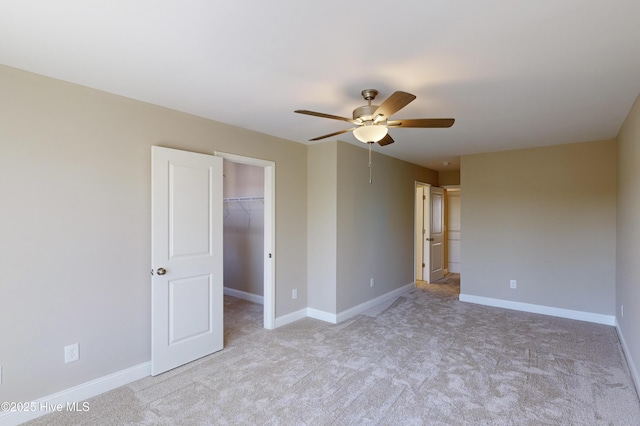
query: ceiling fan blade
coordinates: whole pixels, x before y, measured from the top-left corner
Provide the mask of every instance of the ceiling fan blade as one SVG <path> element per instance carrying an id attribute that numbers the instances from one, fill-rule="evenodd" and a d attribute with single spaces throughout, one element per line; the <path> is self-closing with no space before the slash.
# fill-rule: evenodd
<path id="1" fill-rule="evenodd" d="M 388 119 L 390 116 L 404 107 L 414 100 L 416 96 L 408 93 L 400 91 L 396 91 L 390 96 L 378 107 L 373 115 L 374 121 L 379 122 Z"/>
<path id="2" fill-rule="evenodd" d="M 394 141 L 392 137 L 387 133 L 387 134 L 383 139 L 378 142 L 380 146 L 383 146 L 388 145 L 394 143 Z"/>
<path id="3" fill-rule="evenodd" d="M 294 112 L 296 113 L 326 118 L 344 121 L 349 122 L 353 124 L 358 124 L 361 122 L 350 118 L 344 117 L 328 114 L 317 112 L 306 110 L 295 110 Z"/>
<path id="4" fill-rule="evenodd" d="M 352 131 L 356 128 L 355 127 L 353 128 L 347 129 L 332 133 L 314 138 L 309 140 L 310 141 L 315 141 L 334 136 L 345 133 L 351 131 Z"/>
<path id="5" fill-rule="evenodd" d="M 403 127 L 410 128 L 408 127 L 421 128 L 446 128 L 451 127 L 454 123 L 456 119 L 450 118 L 426 118 L 424 119 L 412 119 L 396 120 L 388 121 L 387 124 L 388 127 Z"/>

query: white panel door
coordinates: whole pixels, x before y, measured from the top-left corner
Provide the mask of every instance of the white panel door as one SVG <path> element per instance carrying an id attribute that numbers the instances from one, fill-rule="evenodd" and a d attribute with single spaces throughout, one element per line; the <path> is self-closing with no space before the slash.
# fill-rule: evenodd
<path id="1" fill-rule="evenodd" d="M 156 375 L 219 350 L 223 348 L 223 276 L 222 181 L 223 159 L 214 156 L 152 146 L 152 327 L 152 375 Z"/>
<path id="2" fill-rule="evenodd" d="M 433 282 L 444 277 L 444 189 L 431 186 L 430 193 L 430 203 L 431 207 L 430 212 L 430 265 L 429 282 Z"/>

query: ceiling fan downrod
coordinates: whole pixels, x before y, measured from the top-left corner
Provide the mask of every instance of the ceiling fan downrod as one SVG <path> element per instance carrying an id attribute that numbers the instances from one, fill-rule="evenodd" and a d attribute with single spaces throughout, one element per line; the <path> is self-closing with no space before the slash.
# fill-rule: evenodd
<path id="1" fill-rule="evenodd" d="M 372 155 L 372 146 L 374 142 L 368 142 L 369 150 L 369 165 L 368 163 L 369 169 L 369 184 L 372 184 L 372 159 L 371 161 Z"/>

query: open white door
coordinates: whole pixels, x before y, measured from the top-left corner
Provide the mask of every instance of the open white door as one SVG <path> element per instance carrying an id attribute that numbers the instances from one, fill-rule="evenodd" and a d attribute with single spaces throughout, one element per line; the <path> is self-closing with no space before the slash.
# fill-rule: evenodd
<path id="1" fill-rule="evenodd" d="M 156 375 L 217 351 L 223 348 L 223 227 L 222 186 L 223 159 L 213 156 L 153 146 L 152 151 L 152 359 L 152 375 Z"/>
<path id="2" fill-rule="evenodd" d="M 430 266 L 429 281 L 431 283 L 444 277 L 444 191 L 442 188 L 430 187 L 430 203 L 431 207 L 430 212 Z"/>
<path id="3" fill-rule="evenodd" d="M 429 280 L 430 246 L 429 229 L 429 186 L 422 184 L 416 184 L 416 221 L 415 225 L 416 239 L 416 280 L 425 281 Z"/>

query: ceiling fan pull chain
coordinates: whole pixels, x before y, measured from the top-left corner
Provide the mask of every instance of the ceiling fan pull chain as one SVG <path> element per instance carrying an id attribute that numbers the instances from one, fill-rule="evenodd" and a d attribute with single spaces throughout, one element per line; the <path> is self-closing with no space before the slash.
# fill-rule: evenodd
<path id="1" fill-rule="evenodd" d="M 372 175 L 371 164 L 372 166 L 371 155 L 372 147 L 373 143 L 371 141 L 369 144 L 368 142 L 369 148 L 369 184 L 372 184 Z"/>

